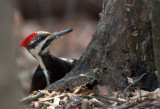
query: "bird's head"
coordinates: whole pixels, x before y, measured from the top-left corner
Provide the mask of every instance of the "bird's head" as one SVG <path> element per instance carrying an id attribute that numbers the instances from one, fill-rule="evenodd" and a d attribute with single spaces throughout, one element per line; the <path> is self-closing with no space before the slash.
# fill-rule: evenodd
<path id="1" fill-rule="evenodd" d="M 21 47 L 25 47 L 31 54 L 35 56 L 38 55 L 42 55 L 49 51 L 50 50 L 50 46 L 52 45 L 54 41 L 60 38 L 64 35 L 74 30 L 72 29 L 67 29 L 69 30 L 64 30 L 59 32 L 51 33 L 43 31 L 41 31 L 35 32 L 31 34 L 24 39 L 19 46 Z"/>

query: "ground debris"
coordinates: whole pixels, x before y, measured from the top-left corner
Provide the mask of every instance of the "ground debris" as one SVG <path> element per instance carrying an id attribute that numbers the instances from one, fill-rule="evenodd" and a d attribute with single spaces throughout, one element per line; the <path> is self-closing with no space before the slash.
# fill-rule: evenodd
<path id="1" fill-rule="evenodd" d="M 126 98 L 123 98 L 123 91 L 121 92 L 113 92 L 112 96 L 105 96 L 105 97 L 100 95 L 98 96 L 93 93 L 93 91 L 84 88 L 80 86 L 81 87 L 76 87 L 72 92 L 70 91 L 60 91 L 56 90 L 56 91 L 49 92 L 45 90 L 39 91 L 42 93 L 43 91 L 44 95 L 44 96 L 39 98 L 36 100 L 32 101 L 29 105 L 23 106 L 21 106 L 21 109 L 35 109 L 39 108 L 46 109 L 92 109 L 90 108 L 97 109 L 97 108 L 104 109 L 113 109 L 111 108 L 118 109 L 138 108 L 151 108 L 156 109 L 160 108 L 160 90 L 159 88 L 153 92 L 150 92 L 142 90 L 137 90 L 130 92 L 126 92 L 129 93 Z M 31 94 L 32 97 L 38 94 L 39 93 L 38 91 Z"/>

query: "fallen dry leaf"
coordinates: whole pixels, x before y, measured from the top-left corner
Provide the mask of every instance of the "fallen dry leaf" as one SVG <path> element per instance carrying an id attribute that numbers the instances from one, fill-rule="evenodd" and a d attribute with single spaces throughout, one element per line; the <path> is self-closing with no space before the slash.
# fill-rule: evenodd
<path id="1" fill-rule="evenodd" d="M 56 96 L 55 98 L 54 96 L 54 105 L 57 105 L 58 107 L 60 100 L 60 98 Z"/>
<path id="2" fill-rule="evenodd" d="M 122 98 L 118 98 L 119 101 L 126 102 L 127 100 Z"/>
<path id="3" fill-rule="evenodd" d="M 91 103 L 96 103 L 102 105 L 104 104 L 95 98 L 93 98 L 88 101 Z"/>
<path id="4" fill-rule="evenodd" d="M 133 83 L 133 79 L 128 77 L 127 78 L 129 83 Z"/>
<path id="5" fill-rule="evenodd" d="M 46 97 L 44 98 L 39 98 L 38 101 L 40 102 L 53 100 L 53 98 L 51 97 Z"/>
<path id="6" fill-rule="evenodd" d="M 84 89 L 78 89 L 73 92 L 79 96 L 84 95 L 89 95 L 89 96 L 93 95 L 93 91 Z"/>
<path id="7" fill-rule="evenodd" d="M 38 107 L 39 106 L 39 102 L 35 101 L 37 102 L 33 102 L 33 105 L 34 107 Z"/>
<path id="8" fill-rule="evenodd" d="M 47 109 L 57 109 L 53 106 L 48 106 Z"/>

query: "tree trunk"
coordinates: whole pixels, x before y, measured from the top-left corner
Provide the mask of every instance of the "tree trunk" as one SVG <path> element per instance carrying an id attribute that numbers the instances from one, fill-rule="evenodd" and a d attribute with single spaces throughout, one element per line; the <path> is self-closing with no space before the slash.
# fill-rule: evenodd
<path id="1" fill-rule="evenodd" d="M 18 88 L 16 82 L 17 84 L 16 77 L 15 68 L 14 51 L 14 47 L 12 42 L 11 33 L 12 14 L 11 5 L 12 5 L 12 1 L 8 0 L 1 0 L 0 3 L 0 11 L 1 15 L 0 20 L 0 47 L 1 51 L 0 56 L 0 98 L 0 108 L 3 109 L 17 109 L 18 107 Z"/>
<path id="2" fill-rule="evenodd" d="M 97 89 L 97 85 L 100 86 L 104 86 L 107 90 L 108 94 L 116 90 L 121 90 L 125 88 L 127 84 L 127 80 L 126 77 L 129 76 L 139 77 L 142 73 L 148 73 L 141 82 L 143 88 L 150 91 L 154 90 L 157 86 L 156 76 L 152 73 L 155 71 L 155 67 L 153 51 L 152 43 L 151 28 L 151 23 L 149 15 L 150 15 L 150 3 L 146 3 L 145 0 L 104 0 L 104 10 L 102 11 L 100 20 L 98 26 L 98 28 L 93 37 L 85 52 L 80 59 L 77 64 L 75 68 L 67 75 L 62 79 L 52 84 L 47 87 L 48 90 L 52 90 L 60 87 L 63 89 L 69 88 L 70 89 L 78 85 L 84 85 L 95 86 L 92 88 Z"/>
<path id="3" fill-rule="evenodd" d="M 159 85 L 159 89 L 160 87 L 160 31 L 159 33 L 160 25 L 160 15 L 159 17 L 160 13 L 160 1 L 158 0 L 152 0 L 152 7 L 151 5 L 152 11 L 152 18 L 151 16 L 152 20 L 152 23 L 153 37 L 154 53 L 155 61 L 158 74 L 158 78 L 159 82 L 158 81 Z"/>

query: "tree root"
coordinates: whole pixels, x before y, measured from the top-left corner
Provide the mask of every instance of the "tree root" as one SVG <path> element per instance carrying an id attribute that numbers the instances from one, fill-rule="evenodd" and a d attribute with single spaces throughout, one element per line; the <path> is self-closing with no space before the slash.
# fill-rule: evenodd
<path id="1" fill-rule="evenodd" d="M 95 71 L 91 71 L 85 74 L 81 74 L 71 77 L 65 77 L 60 80 L 57 81 L 52 84 L 51 84 L 45 88 L 46 90 L 50 91 L 55 90 L 59 88 L 63 90 L 67 89 L 72 90 L 73 90 L 73 88 L 78 86 L 85 85 L 89 84 L 92 85 L 96 82 L 94 81 L 98 81 L 98 76 L 100 76 L 100 73 L 98 71 L 94 70 Z"/>

